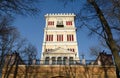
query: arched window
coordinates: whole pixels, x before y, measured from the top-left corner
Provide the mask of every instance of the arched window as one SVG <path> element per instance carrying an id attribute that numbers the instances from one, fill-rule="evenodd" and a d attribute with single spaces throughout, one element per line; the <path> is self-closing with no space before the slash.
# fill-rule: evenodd
<path id="1" fill-rule="evenodd" d="M 54 57 L 52 57 L 52 65 L 55 65 L 56 63 L 56 58 Z"/>
<path id="2" fill-rule="evenodd" d="M 45 60 L 45 64 L 48 65 L 49 65 L 50 58 L 48 57 L 46 57 Z"/>
<path id="3" fill-rule="evenodd" d="M 70 57 L 69 60 L 69 64 L 74 64 L 74 62 L 73 57 Z"/>
<path id="4" fill-rule="evenodd" d="M 66 65 L 67 63 L 67 57 L 64 57 L 63 60 L 63 64 Z"/>
<path id="5" fill-rule="evenodd" d="M 61 19 L 57 19 L 57 23 L 56 27 L 64 27 L 63 22 L 63 20 Z"/>
<path id="6" fill-rule="evenodd" d="M 57 64 L 60 65 L 62 64 L 62 59 L 63 58 L 59 57 L 57 59 Z"/>

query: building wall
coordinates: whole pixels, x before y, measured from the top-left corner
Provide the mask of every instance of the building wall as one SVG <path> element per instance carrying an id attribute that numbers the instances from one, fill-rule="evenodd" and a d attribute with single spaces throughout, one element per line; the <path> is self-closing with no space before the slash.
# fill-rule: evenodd
<path id="1" fill-rule="evenodd" d="M 55 55 L 60 56 L 62 55 L 58 55 L 62 52 L 55 54 L 57 53 L 54 53 L 50 54 L 51 51 L 52 53 L 52 50 L 59 48 L 59 47 L 65 49 L 69 51 L 74 52 L 73 54 L 72 52 L 72 56 L 75 57 L 74 60 L 79 60 L 78 50 L 78 46 L 77 42 L 76 33 L 75 22 L 74 20 L 75 14 L 71 13 L 63 13 L 59 14 L 60 13 L 56 14 L 46 14 L 45 17 L 46 22 L 44 30 L 44 37 L 42 49 L 41 60 L 45 60 L 46 56 L 49 57 L 47 56 L 51 57 L 52 54 L 52 56 Z M 46 51 L 47 52 L 49 52 L 49 56 L 48 53 L 46 55 Z M 61 35 L 59 39 L 58 36 L 60 35 Z M 59 25 L 61 26 L 63 27 L 59 27 Z M 66 53 L 65 54 L 66 56 Z M 69 53 L 68 54 L 69 56 Z"/>

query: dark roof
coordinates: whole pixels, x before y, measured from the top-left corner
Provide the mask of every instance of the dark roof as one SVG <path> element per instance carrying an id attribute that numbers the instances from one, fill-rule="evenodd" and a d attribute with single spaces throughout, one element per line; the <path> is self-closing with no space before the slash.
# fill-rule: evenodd
<path id="1" fill-rule="evenodd" d="M 113 65 L 114 63 L 113 64 L 112 54 L 108 54 L 105 52 L 100 52 L 94 64 L 98 65 L 98 61 L 101 62 L 101 65 Z"/>

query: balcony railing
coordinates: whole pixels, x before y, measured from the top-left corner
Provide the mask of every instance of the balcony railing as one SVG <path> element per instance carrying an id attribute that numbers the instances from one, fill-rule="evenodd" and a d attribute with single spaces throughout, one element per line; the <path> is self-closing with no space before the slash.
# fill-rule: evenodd
<path id="1" fill-rule="evenodd" d="M 91 65 L 96 61 L 94 60 L 85 60 L 84 62 L 81 60 L 73 60 L 69 61 L 61 60 L 59 61 L 55 60 L 57 61 L 45 60 L 23 60 L 24 63 L 20 64 L 20 65 L 24 64 L 22 65 Z"/>

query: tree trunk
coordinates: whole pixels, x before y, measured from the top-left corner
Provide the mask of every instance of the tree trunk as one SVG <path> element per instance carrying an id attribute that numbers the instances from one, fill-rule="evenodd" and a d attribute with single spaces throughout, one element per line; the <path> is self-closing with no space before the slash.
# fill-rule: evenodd
<path id="1" fill-rule="evenodd" d="M 115 40 L 113 38 L 113 34 L 112 33 L 109 25 L 103 14 L 101 10 L 94 0 L 90 1 L 92 0 L 88 0 L 90 4 L 94 7 L 99 18 L 103 26 L 105 32 L 106 40 L 105 38 L 106 42 L 106 43 L 109 47 L 111 51 L 111 52 L 113 55 L 115 63 L 119 71 L 120 71 L 120 61 L 119 50 L 116 43 L 115 44 Z"/>

